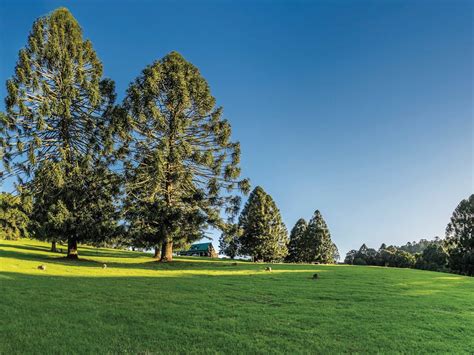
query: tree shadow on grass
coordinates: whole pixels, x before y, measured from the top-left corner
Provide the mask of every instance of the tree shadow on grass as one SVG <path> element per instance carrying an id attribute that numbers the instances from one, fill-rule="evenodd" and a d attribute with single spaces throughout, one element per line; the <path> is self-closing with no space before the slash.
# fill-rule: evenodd
<path id="1" fill-rule="evenodd" d="M 79 246 L 79 255 L 82 256 L 112 258 L 129 258 L 127 259 L 136 258 L 147 257 L 151 255 L 146 253 L 129 251 L 127 250 L 105 250 L 89 246 Z M 57 245 L 57 249 L 64 252 L 52 252 L 49 246 L 41 246 L 32 244 L 28 244 L 24 243 L 22 245 L 10 244 L 6 244 L 0 243 L 0 248 L 4 247 L 6 248 L 26 250 L 30 251 L 34 250 L 51 253 L 60 256 L 61 254 L 65 255 L 67 252 L 67 246 L 60 244 Z"/>
<path id="2" fill-rule="evenodd" d="M 119 262 L 107 260 L 107 257 L 103 254 L 91 255 L 99 258 L 104 257 L 100 260 L 95 260 L 87 259 L 87 253 L 80 253 L 81 257 L 77 260 L 72 260 L 52 254 L 34 254 L 21 251 L 24 250 L 31 251 L 31 249 L 24 247 L 17 247 L 21 250 L 10 250 L 0 249 L 0 257 L 31 261 L 36 261 L 40 263 L 48 263 L 60 265 L 76 266 L 96 268 L 103 267 L 104 262 L 108 268 L 135 269 L 156 270 L 184 270 L 188 269 L 199 270 L 205 270 L 210 268 L 215 269 L 235 269 L 242 270 L 244 269 L 255 270 L 255 264 L 235 263 L 230 262 L 228 263 L 220 261 L 210 262 L 194 262 L 187 260 L 177 260 L 167 263 L 161 263 L 149 256 L 149 261 L 139 262 Z M 265 266 L 261 265 L 262 269 Z"/>
<path id="3" fill-rule="evenodd" d="M 151 253 L 146 253 L 134 251 L 117 249 L 113 250 L 107 250 L 101 249 L 91 246 L 79 246 L 79 255 L 88 256 L 100 257 L 121 258 L 135 258 L 148 257 L 152 255 Z"/>
<path id="4" fill-rule="evenodd" d="M 30 251 L 35 250 L 46 252 L 50 252 L 50 247 L 27 244 L 18 245 L 14 244 L 6 244 L 0 243 L 0 248 L 10 248 L 26 250 Z"/>
<path id="5" fill-rule="evenodd" d="M 88 246 L 79 248 L 79 260 L 71 260 L 66 258 L 66 254 L 54 253 L 50 252 L 47 246 L 43 247 L 35 245 L 24 245 L 0 244 L 0 257 L 54 264 L 58 265 L 77 266 L 91 268 L 102 268 L 105 262 L 107 268 L 130 269 L 155 270 L 157 271 L 196 270 L 201 271 L 205 270 L 252 271 L 264 271 L 266 266 L 271 266 L 276 272 L 278 268 L 290 268 L 299 272 L 303 271 L 314 272 L 319 271 L 312 268 L 308 269 L 309 265 L 303 264 L 294 265 L 284 264 L 263 264 L 244 261 L 240 261 L 213 259 L 209 258 L 203 259 L 188 257 L 181 257 L 172 261 L 174 262 L 162 263 L 152 258 L 152 254 L 119 250 L 115 251 L 103 250 Z M 109 260 L 108 258 L 124 259 L 124 262 L 113 260 Z M 38 250 L 46 253 L 30 253 L 34 250 Z M 132 261 L 141 257 L 143 261 L 138 262 Z M 1 248 L 6 246 L 8 250 Z M 125 259 L 131 260 L 127 263 Z M 94 260 L 89 258 L 94 256 Z"/>

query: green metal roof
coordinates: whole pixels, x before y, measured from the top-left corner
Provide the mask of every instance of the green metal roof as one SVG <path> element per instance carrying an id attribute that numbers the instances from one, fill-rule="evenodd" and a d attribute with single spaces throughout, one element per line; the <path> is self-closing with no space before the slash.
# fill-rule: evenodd
<path id="1" fill-rule="evenodd" d="M 191 245 L 191 247 L 186 251 L 195 251 L 197 252 L 202 251 L 208 251 L 210 245 L 212 245 L 212 243 L 208 242 L 210 243 L 200 243 Z"/>

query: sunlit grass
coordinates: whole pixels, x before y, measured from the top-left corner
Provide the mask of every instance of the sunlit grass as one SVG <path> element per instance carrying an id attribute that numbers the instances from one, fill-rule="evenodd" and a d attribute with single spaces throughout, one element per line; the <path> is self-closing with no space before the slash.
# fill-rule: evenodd
<path id="1" fill-rule="evenodd" d="M 416 270 L 375 267 L 271 264 L 272 272 L 264 271 L 267 265 L 200 258 L 178 258 L 171 264 L 158 264 L 148 254 L 108 249 L 80 248 L 81 261 L 67 261 L 61 254 L 49 252 L 49 244 L 26 240 L 18 242 L 0 241 L 0 331 L 2 335 L 0 353 L 148 353 L 166 352 L 229 353 L 334 353 L 347 352 L 472 353 L 474 340 L 474 278 Z M 41 264 L 47 265 L 45 272 L 36 268 Z M 321 275 L 318 280 L 311 279 L 314 273 Z"/>

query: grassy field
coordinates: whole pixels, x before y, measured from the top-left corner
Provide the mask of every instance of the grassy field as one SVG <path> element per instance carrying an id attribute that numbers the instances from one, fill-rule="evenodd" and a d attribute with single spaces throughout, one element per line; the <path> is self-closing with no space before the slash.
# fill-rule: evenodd
<path id="1" fill-rule="evenodd" d="M 229 261 L 191 258 L 180 258 L 170 264 L 159 264 L 143 253 L 82 247 L 79 254 L 84 260 L 72 262 L 63 259 L 60 254 L 48 252 L 48 244 L 27 240 L 19 242 L 0 241 L 0 353 L 137 353 L 176 352 L 211 353 L 337 353 L 346 352 L 472 353 L 474 349 L 474 278 L 416 270 L 372 267 L 271 264 L 272 272 L 264 271 L 265 265 L 239 262 L 235 265 Z M 317 271 L 321 279 L 314 281 L 311 277 Z M 45 272 L 36 268 L 41 264 L 48 266 Z M 103 269 L 103 261 L 109 266 Z"/>

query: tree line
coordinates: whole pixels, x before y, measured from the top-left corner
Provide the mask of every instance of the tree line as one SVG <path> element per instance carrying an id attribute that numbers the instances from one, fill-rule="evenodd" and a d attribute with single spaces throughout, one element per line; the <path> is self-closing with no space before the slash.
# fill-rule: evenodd
<path id="1" fill-rule="evenodd" d="M 461 201 L 454 211 L 449 223 L 446 228 L 446 238 L 442 239 L 437 237 L 431 241 L 423 239 L 418 242 L 409 243 L 399 247 L 382 244 L 378 250 L 369 248 L 364 244 L 357 250 L 350 250 L 347 254 L 344 261 L 346 264 L 359 265 L 367 265 L 414 268 L 435 271 L 454 272 L 470 276 L 474 276 L 474 194 L 468 198 Z"/>
<path id="2" fill-rule="evenodd" d="M 336 245 L 332 242 L 329 229 L 320 212 L 316 211 L 308 223 L 303 219 L 298 220 L 288 237 L 288 231 L 282 220 L 280 212 L 271 196 L 265 192 L 262 187 L 257 186 L 250 195 L 240 215 L 237 223 L 233 224 L 222 234 L 219 242 L 221 253 L 233 258 L 240 255 L 251 256 L 254 260 L 270 262 L 274 261 L 320 263 L 333 263 L 338 260 L 339 256 Z"/>
<path id="3" fill-rule="evenodd" d="M 217 105 L 208 84 L 196 67 L 177 52 L 172 52 L 146 66 L 128 88 L 123 102 L 117 104 L 114 80 L 103 77 L 103 67 L 90 41 L 84 39 L 80 25 L 67 9 L 60 8 L 34 22 L 25 46 L 20 50 L 14 74 L 7 82 L 6 112 L 0 115 L 0 155 L 3 165 L 0 181 L 16 176 L 18 196 L 4 193 L 0 197 L 2 238 L 29 236 L 51 242 L 53 252 L 59 242 L 67 244 L 67 258 L 78 258 L 78 244 L 129 246 L 155 250 L 155 257 L 165 262 L 172 260 L 174 250 L 204 237 L 210 226 L 223 231 L 224 252 L 230 255 L 245 254 L 262 261 L 283 261 L 288 256 L 288 235 L 277 207 L 271 197 L 260 187 L 254 188 L 236 224 L 242 197 L 251 192 L 249 179 L 241 177 L 239 143 L 231 140 L 231 124 L 223 116 L 223 108 Z M 292 256 L 286 260 L 331 262 L 334 249 L 327 227 L 319 213 L 310 222 L 304 237 L 292 233 L 290 244 Z"/>

